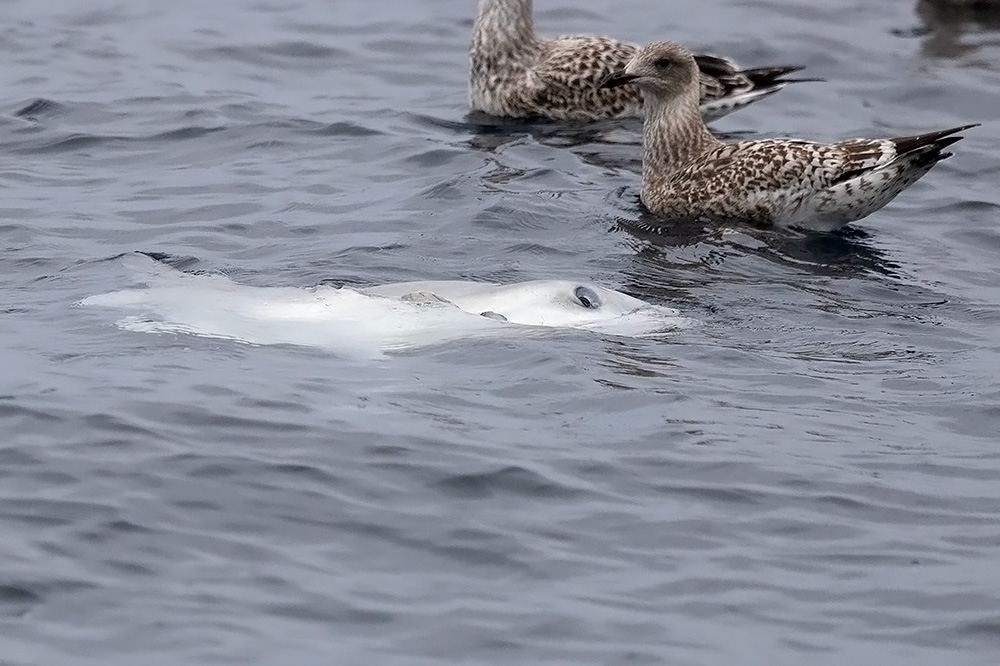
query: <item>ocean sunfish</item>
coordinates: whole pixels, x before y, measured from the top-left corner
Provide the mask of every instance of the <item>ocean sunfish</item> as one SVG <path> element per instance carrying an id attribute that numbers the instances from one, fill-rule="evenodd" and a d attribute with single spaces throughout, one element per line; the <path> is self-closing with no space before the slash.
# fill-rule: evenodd
<path id="1" fill-rule="evenodd" d="M 119 327 L 135 331 L 185 333 L 262 344 L 297 344 L 376 356 L 390 350 L 430 345 L 467 337 L 499 335 L 548 328 L 573 328 L 624 336 L 645 336 L 681 328 L 691 323 L 672 308 L 656 305 L 595 284 L 556 280 L 539 280 L 503 285 L 466 281 L 432 281 L 397 283 L 365 288 L 319 286 L 315 287 L 260 287 L 238 284 L 224 275 L 186 274 L 139 253 L 122 259 L 137 281 L 146 287 L 91 296 L 80 301 L 80 305 L 116 308 L 136 313 L 118 322 Z"/>

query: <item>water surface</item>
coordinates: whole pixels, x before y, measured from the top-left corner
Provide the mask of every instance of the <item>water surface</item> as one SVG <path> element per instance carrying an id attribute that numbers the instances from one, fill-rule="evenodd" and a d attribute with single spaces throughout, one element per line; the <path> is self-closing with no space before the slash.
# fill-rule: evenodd
<path id="1" fill-rule="evenodd" d="M 719 0 L 655 7 L 647 2 L 538 2 L 537 27 L 543 33 L 600 32 L 639 41 L 672 37 L 755 64 L 801 63 L 827 83 L 800 84 L 717 123 L 720 133 L 821 137 L 909 133 L 981 121 L 948 159 L 889 206 L 841 235 L 806 235 L 680 225 L 652 234 L 638 205 L 638 125 L 524 125 L 466 113 L 466 49 L 475 3 L 446 0 L 409 3 L 91 2 L 7 0 L 3 5 L 0 129 L 0 282 L 3 292 L 0 389 L 0 634 L 8 664 L 739 664 L 993 664 L 1000 649 L 999 335 L 1000 34 L 997 20 L 938 13 L 926 2 Z M 311 349 L 121 331 L 112 313 L 73 306 L 81 298 L 127 286 L 118 256 L 133 251 L 160 253 L 182 270 L 217 272 L 259 286 L 366 285 L 417 279 L 587 279 L 684 312 L 703 324 L 664 339 L 634 341 L 576 331 L 529 339 L 459 341 L 371 362 Z"/>

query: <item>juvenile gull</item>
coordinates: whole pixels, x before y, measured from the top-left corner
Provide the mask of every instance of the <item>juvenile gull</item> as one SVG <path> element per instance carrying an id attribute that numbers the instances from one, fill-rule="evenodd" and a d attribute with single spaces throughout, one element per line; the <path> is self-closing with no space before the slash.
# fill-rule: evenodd
<path id="1" fill-rule="evenodd" d="M 599 84 L 609 75 L 625 66 L 636 52 L 638 47 L 605 37 L 589 36 L 563 36 L 549 40 L 538 39 L 534 32 L 532 0 L 480 0 L 470 48 L 470 104 L 472 108 L 492 115 L 514 117 L 544 117 L 561 120 L 586 120 L 641 115 L 642 97 L 636 85 L 613 90 L 600 89 Z M 707 121 L 715 120 L 756 100 L 776 92 L 792 81 L 782 77 L 803 67 L 786 66 L 739 70 L 732 60 L 708 55 L 696 55 L 699 70 L 701 111 Z"/>
<path id="2" fill-rule="evenodd" d="M 830 144 L 786 138 L 724 143 L 709 134 L 699 112 L 699 71 L 693 54 L 674 42 L 656 42 L 643 47 L 625 68 L 603 82 L 602 87 L 612 88 L 628 83 L 638 84 L 644 97 L 643 160 L 641 200 L 652 213 L 675 217 L 703 216 L 712 218 L 737 219 L 756 224 L 832 230 L 866 216 L 879 209 L 929 171 L 939 161 L 952 155 L 942 149 L 962 138 L 953 134 L 977 125 L 968 125 L 920 135 L 887 139 L 850 139 Z"/>

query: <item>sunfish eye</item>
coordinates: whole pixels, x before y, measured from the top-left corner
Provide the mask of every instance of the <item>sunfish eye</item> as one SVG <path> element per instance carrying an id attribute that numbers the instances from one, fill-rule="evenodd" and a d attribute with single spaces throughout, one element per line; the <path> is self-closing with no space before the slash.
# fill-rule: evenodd
<path id="1" fill-rule="evenodd" d="M 574 291 L 574 295 L 582 306 L 589 309 L 597 309 L 601 305 L 599 297 L 595 291 L 588 287 L 584 286 L 577 286 Z"/>

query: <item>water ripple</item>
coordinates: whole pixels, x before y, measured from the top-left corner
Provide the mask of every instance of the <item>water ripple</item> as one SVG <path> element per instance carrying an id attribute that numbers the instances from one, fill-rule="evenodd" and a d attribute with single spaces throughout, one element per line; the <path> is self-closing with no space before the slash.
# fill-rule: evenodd
<path id="1" fill-rule="evenodd" d="M 838 234 L 806 234 L 650 216 L 639 203 L 639 122 L 579 124 L 494 119 L 466 109 L 467 48 L 474 7 L 451 0 L 386 8 L 362 3 L 162 3 L 138 9 L 100 3 L 70 12 L 57 3 L 8 0 L 0 33 L 7 104 L 0 113 L 0 229 L 3 312 L 0 328 L 0 524 L 0 639 L 10 664 L 128 661 L 148 663 L 612 664 L 859 663 L 902 664 L 993 663 L 998 647 L 999 408 L 997 123 L 976 116 L 998 107 L 1000 42 L 989 14 L 947 11 L 931 0 L 818 7 L 804 0 L 675 2 L 665 14 L 638 0 L 537 7 L 536 25 L 543 34 L 600 32 L 638 41 L 673 35 L 748 65 L 799 62 L 826 82 L 792 87 L 715 124 L 722 137 L 890 135 L 984 119 L 943 163 L 882 211 Z M 185 271 L 229 274 L 242 283 L 273 286 L 362 285 L 417 279 L 589 279 L 683 312 L 701 324 L 657 339 L 568 334 L 460 341 L 367 363 L 301 347 L 239 345 L 189 336 L 126 332 L 74 303 L 87 296 L 129 287 L 115 257 L 145 251 Z"/>

